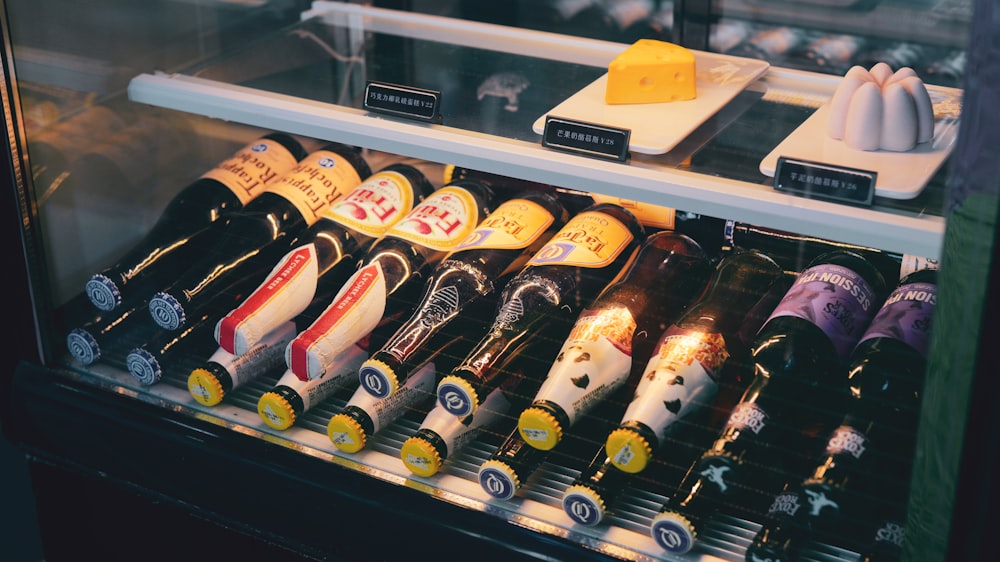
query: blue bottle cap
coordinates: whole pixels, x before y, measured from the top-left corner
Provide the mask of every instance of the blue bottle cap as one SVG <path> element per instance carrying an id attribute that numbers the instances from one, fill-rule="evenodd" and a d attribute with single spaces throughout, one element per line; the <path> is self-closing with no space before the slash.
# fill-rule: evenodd
<path id="1" fill-rule="evenodd" d="M 150 300 L 148 305 L 151 316 L 157 325 L 166 330 L 175 330 L 184 325 L 186 320 L 184 310 L 182 304 L 174 297 L 167 293 L 159 292 Z"/>
<path id="2" fill-rule="evenodd" d="M 690 520 L 675 512 L 669 511 L 659 513 L 653 520 L 650 526 L 650 533 L 652 537 L 664 550 L 676 554 L 681 554 L 689 552 L 694 544 L 696 533 Z"/>
<path id="3" fill-rule="evenodd" d="M 495 460 L 487 460 L 480 468 L 478 475 L 478 479 L 483 490 L 492 496 L 499 499 L 510 499 L 515 493 L 520 485 L 518 477 L 512 468 L 503 462 Z"/>
<path id="4" fill-rule="evenodd" d="M 162 376 L 162 369 L 155 357 L 146 350 L 141 348 L 135 348 L 126 356 L 126 365 L 129 371 L 138 382 L 144 385 L 150 385 L 154 384 L 160 380 Z"/>
<path id="5" fill-rule="evenodd" d="M 578 485 L 573 485 L 566 489 L 562 501 L 563 509 L 572 520 L 580 524 L 590 526 L 596 525 L 603 519 L 605 512 L 604 502 L 598 493 L 589 487 Z"/>
<path id="6" fill-rule="evenodd" d="M 98 343 L 94 337 L 87 331 L 83 329 L 77 328 L 70 331 L 66 340 L 68 351 L 77 361 L 84 365 L 89 365 L 100 359 L 100 348 Z"/>
<path id="7" fill-rule="evenodd" d="M 97 308 L 103 311 L 110 311 L 122 304 L 122 297 L 119 289 L 113 280 L 102 274 L 96 274 L 85 284 L 85 290 L 88 297 L 92 304 Z"/>
<path id="8" fill-rule="evenodd" d="M 471 384 L 462 378 L 454 375 L 450 375 L 443 378 L 437 388 L 438 401 L 445 410 L 457 417 L 464 417 L 473 413 L 478 405 L 478 397 Z"/>

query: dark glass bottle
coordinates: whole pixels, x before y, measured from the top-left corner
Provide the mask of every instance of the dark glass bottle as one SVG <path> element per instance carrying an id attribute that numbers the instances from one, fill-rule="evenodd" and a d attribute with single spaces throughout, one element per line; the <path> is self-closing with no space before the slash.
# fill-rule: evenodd
<path id="1" fill-rule="evenodd" d="M 159 329 L 149 316 L 144 302 L 93 314 L 89 320 L 69 330 L 66 337 L 67 352 L 82 365 L 89 365 L 109 358 L 109 351 L 118 349 L 124 346 L 127 351 L 129 345 L 124 341 L 134 336 L 141 342 L 147 336 L 151 336 Z"/>
<path id="2" fill-rule="evenodd" d="M 703 296 L 678 320 L 662 333 L 617 428 L 608 434 L 606 445 L 607 452 L 614 464 L 623 471 L 634 473 L 644 471 L 675 422 L 700 409 L 711 405 L 719 389 L 723 368 L 732 355 L 742 360 L 745 356 L 738 334 L 750 313 L 767 295 L 772 286 L 782 278 L 784 272 L 774 261 L 760 252 L 750 250 L 733 253 L 718 263 Z"/>
<path id="3" fill-rule="evenodd" d="M 553 328 L 567 327 L 612 279 L 621 273 L 628 261 L 632 259 L 644 235 L 644 230 L 634 216 L 622 207 L 612 204 L 597 204 L 572 218 L 557 234 L 530 259 L 524 268 L 503 288 L 493 324 L 476 347 L 438 386 L 438 398 L 444 408 L 461 418 L 473 413 L 482 399 L 501 382 L 503 369 L 532 339 Z"/>
<path id="4" fill-rule="evenodd" d="M 923 269 L 908 275 L 888 297 L 852 353 L 848 374 L 850 398 L 846 413 L 839 426 L 830 433 L 823 451 L 802 481 L 788 483 L 784 496 L 796 494 L 796 498 L 776 498 L 767 520 L 752 542 L 748 552 L 784 559 L 795 557 L 804 544 L 817 533 L 830 535 L 851 534 L 840 532 L 852 522 L 868 520 L 867 514 L 880 511 L 878 503 L 871 505 L 873 498 L 900 487 L 905 490 L 908 484 L 922 386 L 932 317 L 936 299 L 936 269 Z M 803 507 L 798 510 L 787 508 L 795 501 Z"/>
<path id="5" fill-rule="evenodd" d="M 355 269 L 363 254 L 434 189 L 420 170 L 405 164 L 392 164 L 372 175 L 339 201 L 320 211 L 318 221 L 306 229 L 293 243 L 294 248 L 279 260 L 270 273 L 248 297 L 219 321 L 216 331 L 217 341 L 223 350 L 238 355 L 255 346 L 259 339 L 302 312 L 316 299 L 324 299 L 327 304 Z"/>
<path id="6" fill-rule="evenodd" d="M 214 225 L 213 241 L 208 249 L 175 281 L 164 288 L 149 300 L 149 310 L 157 324 L 168 331 L 183 327 L 188 316 L 194 317 L 210 307 L 226 313 L 247 295 L 242 291 L 226 291 L 232 283 L 246 279 L 247 292 L 256 285 L 280 256 L 286 252 L 295 236 L 319 220 L 319 212 L 340 200 L 371 174 L 370 169 L 358 150 L 341 144 L 331 143 L 310 154 L 296 166 L 241 209 Z M 233 300 L 220 298 L 226 292 Z"/>
<path id="7" fill-rule="evenodd" d="M 510 499 L 530 476 L 545 460 L 551 451 L 534 448 L 527 444 L 516 427 L 514 428 L 500 446 L 480 467 L 478 473 L 478 480 L 483 490 L 493 497 L 500 499 Z"/>
<path id="8" fill-rule="evenodd" d="M 572 520 L 582 525 L 593 526 L 602 521 L 608 509 L 628 486 L 632 480 L 634 475 L 621 470 L 612 462 L 605 448 L 601 447 L 600 451 L 596 454 L 588 465 L 572 483 L 565 490 L 562 499 L 563 509 Z"/>
<path id="9" fill-rule="evenodd" d="M 732 497 L 749 486 L 764 494 L 776 492 L 784 482 L 782 475 L 804 469 L 817 436 L 829 431 L 836 423 L 833 412 L 841 412 L 846 394 L 842 378 L 851 349 L 857 343 L 886 295 L 885 281 L 877 268 L 859 254 L 839 250 L 818 256 L 798 277 L 758 333 L 751 348 L 754 376 L 715 443 L 697 460 L 651 524 L 651 534 L 665 550 L 676 554 L 689 551 L 700 527 L 725 503 L 732 503 Z"/>
<path id="10" fill-rule="evenodd" d="M 240 209 L 293 167 L 305 156 L 305 151 L 295 139 L 283 133 L 271 133 L 251 143 L 183 189 L 171 199 L 149 232 L 115 263 L 93 276 L 86 284 L 86 292 L 95 306 L 102 310 L 112 310 L 127 300 L 145 299 L 154 291 L 168 284 L 182 266 L 195 258 L 212 238 L 204 229 L 227 214 Z"/>
<path id="11" fill-rule="evenodd" d="M 637 339 L 651 338 L 662 332 L 660 325 L 672 323 L 703 292 L 711 271 L 711 265 L 698 244 L 686 236 L 670 231 L 662 231 L 649 235 L 642 243 L 636 257 L 622 277 L 604 289 L 577 319 L 530 407 L 521 412 L 518 424 L 524 438 L 531 446 L 550 450 L 561 440 L 563 432 L 595 405 L 625 384 L 633 369 L 633 349 Z"/>
<path id="12" fill-rule="evenodd" d="M 323 376 L 330 359 L 372 330 L 384 318 L 397 316 L 408 312 L 416 295 L 411 293 L 421 288 L 424 275 L 462 242 L 490 212 L 493 195 L 489 188 L 477 182 L 459 181 L 440 188 L 416 207 L 368 251 L 357 271 L 345 283 L 319 318 L 293 341 L 289 348 L 289 367 L 302 381 Z"/>
<path id="13" fill-rule="evenodd" d="M 380 350 L 376 351 L 359 371 L 360 386 L 379 399 L 391 396 L 407 378 L 411 368 L 424 362 L 433 350 L 426 347 L 432 336 L 463 312 L 497 291 L 566 223 L 568 212 L 551 194 L 532 191 L 506 201 L 484 219 L 470 236 L 434 268 L 425 285 L 424 292 L 411 316 Z"/>

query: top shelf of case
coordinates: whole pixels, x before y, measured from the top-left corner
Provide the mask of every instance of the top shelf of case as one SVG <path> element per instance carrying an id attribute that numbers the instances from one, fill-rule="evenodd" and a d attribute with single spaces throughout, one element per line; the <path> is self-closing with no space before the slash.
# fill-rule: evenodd
<path id="1" fill-rule="evenodd" d="M 864 208 L 813 200 L 778 192 L 757 169 L 759 160 L 833 94 L 837 77 L 772 68 L 666 155 L 635 155 L 625 163 L 585 157 L 544 148 L 530 126 L 535 119 L 604 73 L 609 62 L 627 45 L 334 2 L 315 2 L 300 23 L 285 32 L 250 45 L 248 49 L 181 73 L 143 73 L 130 81 L 129 97 L 135 101 L 196 114 L 506 175 L 831 239 L 931 258 L 940 256 L 944 225 L 934 193 L 929 187 L 919 200 L 902 204 L 877 198 L 875 206 Z M 361 95 L 368 78 L 442 91 L 442 123 L 426 123 L 392 118 L 362 110 Z M 532 85 L 521 92 L 516 112 L 503 108 L 509 102 L 478 91 L 484 79 L 507 68 L 524 74 Z"/>

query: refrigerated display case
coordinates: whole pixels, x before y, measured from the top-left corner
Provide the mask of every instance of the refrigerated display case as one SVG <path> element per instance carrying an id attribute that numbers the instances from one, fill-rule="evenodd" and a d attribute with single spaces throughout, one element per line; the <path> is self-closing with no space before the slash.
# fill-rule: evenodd
<path id="1" fill-rule="evenodd" d="M 914 456 L 905 552 L 911 560 L 980 559 L 989 548 L 983 526 L 995 492 L 996 416 L 988 416 L 997 363 L 986 326 L 997 306 L 989 285 L 996 266 L 996 151 L 995 9 L 991 2 L 760 0 L 646 2 L 606 1 L 496 3 L 435 1 L 357 3 L 283 0 L 191 0 L 74 2 L 7 0 L 3 5 L 5 137 L 12 185 L 4 201 L 8 254 L 16 256 L 10 343 L 2 372 L 3 430 L 29 461 L 47 559 L 71 559 L 82 551 L 112 559 L 235 556 L 363 560 L 442 556 L 541 559 L 671 559 L 649 535 L 649 526 L 682 462 L 660 458 L 597 526 L 576 525 L 561 508 L 562 493 L 584 467 L 605 420 L 595 417 L 580 425 L 511 499 L 494 499 L 481 488 L 475 471 L 503 440 L 507 431 L 486 431 L 429 477 L 414 476 L 400 461 L 400 446 L 419 426 L 426 404 L 386 426 L 361 453 L 347 454 L 332 444 L 325 425 L 350 397 L 349 387 L 313 407 L 285 431 L 267 425 L 257 413 L 258 400 L 277 380 L 268 375 L 232 393 L 218 407 L 201 405 L 187 388 L 187 375 L 206 358 L 186 356 L 155 385 L 142 384 L 126 370 L 124 354 L 156 332 L 152 327 L 116 337 L 100 361 L 85 366 L 66 352 L 65 334 L 93 312 L 82 293 L 85 282 L 142 236 L 175 193 L 240 147 L 268 131 L 286 131 L 312 150 L 331 140 L 363 148 L 373 170 L 390 161 L 414 164 L 440 187 L 449 165 L 557 187 L 558 193 L 683 210 L 683 216 L 734 221 L 941 263 L 941 290 Z M 933 148 L 898 167 L 882 168 L 882 157 L 855 153 L 848 161 L 824 161 L 814 119 L 825 108 L 849 66 L 865 63 L 869 47 L 921 53 L 909 63 L 926 82 L 936 119 Z M 677 42 L 695 50 L 703 105 L 680 113 L 660 103 L 637 115 L 596 102 L 611 60 L 640 36 Z M 869 203 L 835 201 L 775 188 L 776 158 L 786 156 L 850 169 L 879 167 Z M 741 560 L 761 521 L 759 512 L 745 510 L 721 517 L 682 560 Z M 551 142 L 549 116 L 628 132 L 627 151 L 609 155 Z M 375 103 L 372 85 L 436 99 L 432 117 Z M 809 544 L 804 560 L 856 560 L 860 537 Z M 798 47 L 765 56 L 745 45 L 758 33 L 795 38 Z M 848 56 L 821 62 L 814 53 L 822 46 Z"/>

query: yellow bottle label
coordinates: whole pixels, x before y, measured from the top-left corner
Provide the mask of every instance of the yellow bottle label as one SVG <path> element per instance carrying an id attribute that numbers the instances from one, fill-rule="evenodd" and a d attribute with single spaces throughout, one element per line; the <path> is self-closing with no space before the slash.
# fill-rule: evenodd
<path id="1" fill-rule="evenodd" d="M 514 199 L 505 202 L 483 220 L 476 230 L 458 246 L 456 250 L 479 249 L 522 249 L 527 247 L 547 230 L 555 219 L 544 207 L 535 202 L 523 199 Z"/>
<path id="2" fill-rule="evenodd" d="M 387 235 L 399 238 L 440 251 L 452 251 L 471 234 L 481 220 L 475 198 L 465 189 L 455 186 L 444 186 L 419 204 L 402 220 L 391 228 Z"/>
<path id="3" fill-rule="evenodd" d="M 295 156 L 279 143 L 269 139 L 262 139 L 249 145 L 201 176 L 204 179 L 212 179 L 221 183 L 231 190 L 244 205 L 264 191 L 267 187 L 298 164 Z"/>
<path id="4" fill-rule="evenodd" d="M 338 223 L 373 238 L 379 238 L 385 235 L 389 229 L 412 210 L 414 203 L 414 191 L 409 181 L 404 175 L 390 170 L 376 173 L 348 194 L 345 198 L 322 210 L 320 216 Z"/>
<path id="5" fill-rule="evenodd" d="M 595 194 L 591 196 L 596 203 L 612 203 L 620 206 L 630 211 L 640 223 L 647 227 L 657 228 L 671 230 L 675 229 L 675 220 L 676 210 L 672 208 L 636 201 L 625 199 L 618 197 Z"/>
<path id="6" fill-rule="evenodd" d="M 290 171 L 265 190 L 280 195 L 292 203 L 305 219 L 307 225 L 312 225 L 318 220 L 321 211 L 337 202 L 361 183 L 361 178 L 353 166 L 343 157 L 331 151 L 317 150 L 309 155 Z"/>
<path id="7" fill-rule="evenodd" d="M 614 261 L 628 246 L 634 239 L 632 232 L 620 220 L 603 213 L 590 211 L 586 211 L 575 216 L 543 247 L 529 260 L 527 265 L 562 265 L 595 268 L 605 267 Z"/>

